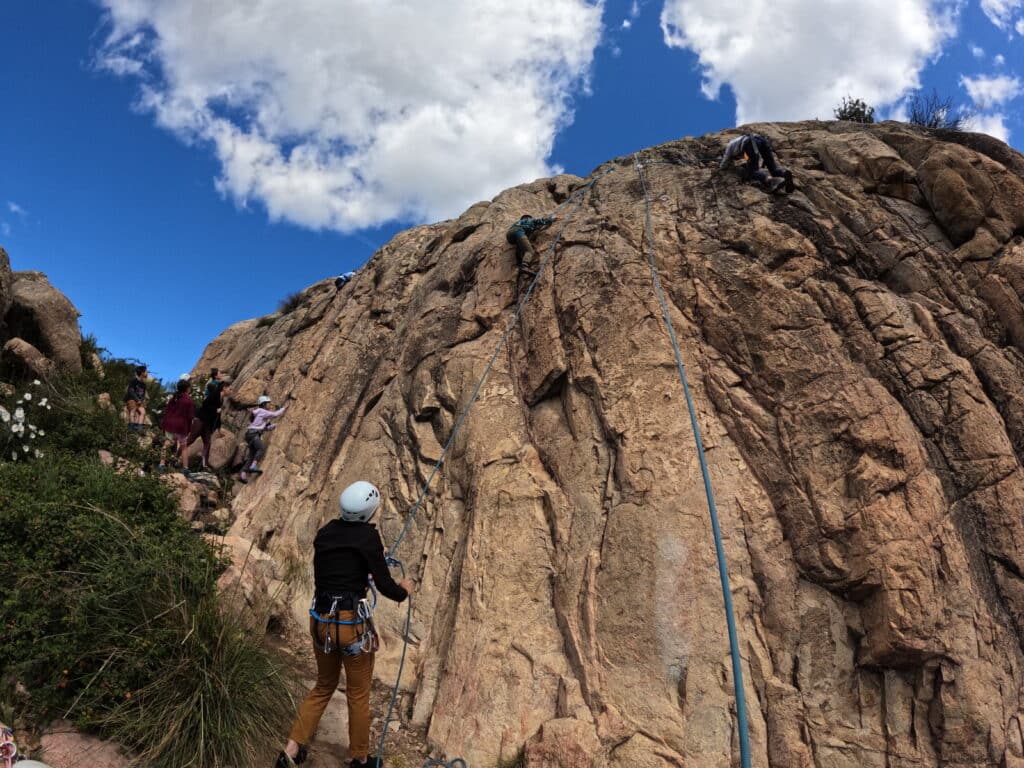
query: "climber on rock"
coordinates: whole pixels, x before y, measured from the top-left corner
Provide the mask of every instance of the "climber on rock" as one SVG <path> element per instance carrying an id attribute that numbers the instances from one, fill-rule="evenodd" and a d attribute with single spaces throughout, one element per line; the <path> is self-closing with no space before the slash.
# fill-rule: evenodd
<path id="1" fill-rule="evenodd" d="M 529 238 L 532 234 L 545 228 L 555 222 L 552 217 L 535 218 L 527 214 L 520 217 L 509 229 L 506 236 L 507 242 L 516 246 L 516 256 L 518 269 L 533 276 L 534 272 L 524 264 L 526 254 L 531 253 L 531 262 L 537 262 L 536 252 Z"/>
<path id="2" fill-rule="evenodd" d="M 340 289 L 349 282 L 356 276 L 356 271 L 349 271 L 335 278 L 335 285 L 336 289 Z"/>
<path id="3" fill-rule="evenodd" d="M 268 395 L 259 397 L 257 407 L 250 411 L 252 420 L 245 434 L 245 440 L 249 452 L 239 476 L 240 482 L 247 482 L 248 474 L 261 474 L 258 464 L 265 454 L 266 448 L 262 439 L 265 432 L 273 430 L 277 426 L 271 422 L 285 413 L 287 405 L 277 410 L 271 410 L 272 400 Z"/>
<path id="4" fill-rule="evenodd" d="M 219 429 L 221 424 L 221 413 L 224 398 L 229 396 L 231 392 L 230 385 L 222 379 L 222 375 L 218 368 L 212 368 L 211 377 L 206 387 L 203 400 L 192 422 L 191 429 L 186 442 L 186 447 L 190 446 L 198 439 L 202 438 L 202 469 L 208 469 L 209 455 L 213 432 Z"/>
<path id="5" fill-rule="evenodd" d="M 138 431 L 144 428 L 146 415 L 145 402 L 147 398 L 146 382 L 148 378 L 147 366 L 139 365 L 135 367 L 135 376 L 129 383 L 124 396 L 125 408 L 129 430 Z"/>
<path id="6" fill-rule="evenodd" d="M 278 756 L 275 768 L 292 768 L 306 760 L 308 745 L 327 705 L 338 685 L 342 667 L 345 671 L 351 759 L 350 768 L 365 768 L 376 764 L 377 756 L 369 756 L 370 738 L 370 696 L 375 653 L 378 643 L 372 620 L 372 609 L 366 601 L 368 579 L 372 577 L 376 589 L 387 598 L 402 603 L 415 589 L 411 580 L 395 581 L 389 571 L 380 534 L 370 521 L 381 502 L 380 491 L 370 482 L 358 481 L 348 486 L 340 496 L 340 516 L 320 528 L 313 542 L 314 595 L 310 613 L 310 629 L 317 666 L 316 684 L 299 707 L 286 747 Z"/>
<path id="7" fill-rule="evenodd" d="M 719 167 L 723 171 L 737 159 L 741 158 L 745 161 L 742 174 L 745 181 L 756 180 L 769 190 L 775 192 L 784 185 L 786 193 L 791 193 L 795 189 L 792 172 L 777 165 L 770 141 L 766 137 L 756 134 L 745 134 L 734 139 L 728 143 Z M 768 172 L 761 170 L 762 163 Z"/>

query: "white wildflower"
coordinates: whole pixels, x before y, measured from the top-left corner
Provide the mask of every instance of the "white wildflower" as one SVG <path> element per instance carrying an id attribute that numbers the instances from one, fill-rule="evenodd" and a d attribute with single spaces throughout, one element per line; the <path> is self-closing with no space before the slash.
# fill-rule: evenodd
<path id="1" fill-rule="evenodd" d="M 34 379 L 32 383 L 35 386 L 39 386 L 41 385 L 41 381 L 38 379 Z"/>
<path id="2" fill-rule="evenodd" d="M 48 410 L 52 410 L 52 406 L 48 404 L 46 406 L 47 411 Z"/>
<path id="3" fill-rule="evenodd" d="M 27 444 L 23 444 L 22 448 L 25 453 L 28 453 L 30 449 L 29 445 Z"/>
<path id="4" fill-rule="evenodd" d="M 12 461 L 16 461 L 18 457 L 18 455 L 16 451 L 12 450 L 11 455 L 11 457 Z"/>
<path id="5" fill-rule="evenodd" d="M 37 434 L 41 437 L 45 436 L 45 431 L 41 429 L 40 428 L 37 432 Z"/>
<path id="6" fill-rule="evenodd" d="M 49 399 L 45 397 L 40 400 L 39 405 L 42 406 L 46 406 Z"/>
<path id="7" fill-rule="evenodd" d="M 44 455 L 40 450 L 36 449 L 35 448 L 34 455 L 36 459 L 41 459 Z"/>
<path id="8" fill-rule="evenodd" d="M 31 434 L 30 432 L 29 438 L 33 440 L 36 439 L 36 435 L 33 431 Z"/>
<path id="9" fill-rule="evenodd" d="M 32 397 L 31 393 L 24 393 L 23 397 L 25 401 L 31 401 Z"/>
<path id="10" fill-rule="evenodd" d="M 0 406 L 0 420 L 4 423 L 9 423 L 11 416 L 9 412 L 2 406 Z"/>
<path id="11" fill-rule="evenodd" d="M 24 421 L 25 416 L 25 412 L 23 408 L 19 407 L 15 409 L 14 416 L 15 421 L 20 423 Z"/>

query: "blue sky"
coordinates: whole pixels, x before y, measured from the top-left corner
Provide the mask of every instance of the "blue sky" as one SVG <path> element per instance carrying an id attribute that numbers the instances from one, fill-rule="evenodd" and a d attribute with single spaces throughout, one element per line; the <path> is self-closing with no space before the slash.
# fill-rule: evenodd
<path id="1" fill-rule="evenodd" d="M 207 342 L 232 322 L 272 312 L 282 297 L 324 277 L 357 267 L 396 231 L 414 223 L 457 215 L 467 204 L 559 168 L 582 175 L 609 158 L 677 137 L 721 130 L 741 119 L 827 118 L 838 92 L 864 96 L 896 116 L 913 87 L 936 88 L 981 112 L 980 127 L 1024 147 L 1024 0 L 842 0 L 820 17 L 820 0 L 608 0 L 601 6 L 587 0 L 437 0 L 431 4 L 342 0 L 261 0 L 252 18 L 239 18 L 234 0 L 5 0 L 0 6 L 6 48 L 0 82 L 0 239 L 16 269 L 42 269 L 80 308 L 82 328 L 116 354 L 145 360 L 164 379 L 190 368 Z"/>

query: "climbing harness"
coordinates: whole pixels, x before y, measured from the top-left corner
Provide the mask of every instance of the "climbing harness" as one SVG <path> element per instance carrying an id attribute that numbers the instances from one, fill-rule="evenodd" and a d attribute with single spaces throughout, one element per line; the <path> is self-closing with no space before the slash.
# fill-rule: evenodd
<path id="1" fill-rule="evenodd" d="M 393 555 L 407 533 L 414 517 L 422 505 L 434 478 L 443 464 L 470 410 L 478 398 L 484 384 L 497 358 L 517 324 L 525 306 L 537 285 L 547 265 L 553 257 L 555 249 L 588 191 L 602 178 L 618 167 L 613 165 L 573 192 L 565 201 L 555 208 L 554 213 L 569 205 L 573 204 L 563 224 L 543 257 L 529 286 L 519 302 L 467 403 L 463 408 L 433 468 L 423 485 L 421 492 L 407 514 L 405 523 L 387 555 L 388 566 L 400 568 L 402 577 L 406 577 L 405 566 Z M 411 616 L 412 602 L 411 597 L 407 601 L 407 609 L 403 637 L 403 644 L 397 676 L 380 737 L 375 768 L 379 768 L 385 742 L 396 705 L 411 632 Z M 448 762 L 428 760 L 424 767 L 443 766 L 450 768 L 466 768 L 466 762 L 459 757 Z"/>
<path id="2" fill-rule="evenodd" d="M 321 625 L 325 625 L 324 642 L 317 647 L 326 655 L 336 651 L 345 656 L 357 656 L 361 654 L 376 651 L 379 646 L 379 636 L 373 622 L 373 614 L 377 600 L 376 590 L 373 590 L 373 603 L 364 598 L 358 599 L 355 609 L 356 619 L 346 620 L 339 618 L 343 608 L 339 605 L 349 596 L 332 596 L 332 601 L 328 611 L 321 613 L 316 610 L 317 598 L 314 596 L 309 612 L 312 619 Z M 350 643 L 344 644 L 340 641 L 340 626 L 357 626 L 361 627 L 356 640 Z"/>
<path id="3" fill-rule="evenodd" d="M 708 466 L 695 409 L 687 379 L 680 349 L 655 263 L 655 251 L 649 191 L 643 170 L 644 166 L 637 152 L 634 156 L 636 170 L 642 186 L 645 206 L 645 231 L 649 245 L 648 258 L 654 289 L 659 301 L 676 362 L 688 409 L 700 464 L 712 528 L 722 589 L 730 647 L 740 746 L 741 767 L 747 768 L 751 767 L 748 729 L 742 671 L 727 564 Z"/>

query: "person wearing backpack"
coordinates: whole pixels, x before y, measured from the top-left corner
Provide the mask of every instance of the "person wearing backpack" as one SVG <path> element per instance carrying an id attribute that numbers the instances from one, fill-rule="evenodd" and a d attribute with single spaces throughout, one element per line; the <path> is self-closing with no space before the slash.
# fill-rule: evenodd
<path id="1" fill-rule="evenodd" d="M 211 377 L 206 387 L 203 400 L 193 420 L 186 446 L 191 446 L 196 440 L 201 438 L 203 443 L 202 456 L 202 469 L 209 469 L 209 455 L 213 432 L 221 427 L 221 413 L 224 398 L 229 396 L 231 392 L 230 385 L 221 379 L 221 372 L 214 367 L 211 371 Z"/>
<path id="2" fill-rule="evenodd" d="M 184 469 L 188 469 L 188 439 L 195 414 L 195 406 L 189 392 L 190 383 L 188 379 L 183 378 L 178 381 L 175 392 L 168 402 L 161 424 L 161 428 L 166 434 L 159 467 L 164 468 L 166 451 L 173 445 Z"/>
<path id="3" fill-rule="evenodd" d="M 258 464 L 265 454 L 266 448 L 262 438 L 265 432 L 273 430 L 276 425 L 272 423 L 273 419 L 280 417 L 285 412 L 287 405 L 275 411 L 269 409 L 272 404 L 272 399 L 265 395 L 258 398 L 258 406 L 250 411 L 251 422 L 245 434 L 245 439 L 248 449 L 248 453 L 239 477 L 241 482 L 247 482 L 248 474 L 261 474 Z"/>

